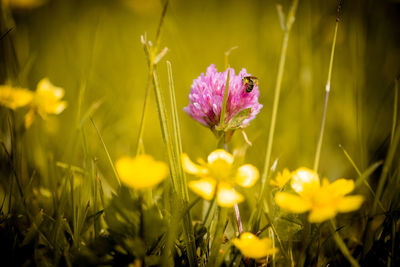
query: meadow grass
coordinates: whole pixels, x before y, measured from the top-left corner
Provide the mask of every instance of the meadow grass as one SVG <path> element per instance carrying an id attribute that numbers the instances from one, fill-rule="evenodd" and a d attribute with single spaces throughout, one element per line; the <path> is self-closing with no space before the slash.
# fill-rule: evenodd
<path id="1" fill-rule="evenodd" d="M 341 30 L 346 31 L 346 6 L 340 1 L 314 17 L 327 24 L 326 36 L 316 40 L 327 44 L 316 53 L 323 59 L 310 64 L 313 47 L 307 47 L 310 33 L 296 25 L 310 23 L 302 16 L 313 10 L 313 1 L 294 0 L 278 6 L 273 32 L 277 45 L 268 44 L 268 54 L 274 54 L 277 68 L 262 85 L 262 72 L 267 69 L 262 60 L 248 62 L 259 78 L 260 85 L 276 89 L 259 91 L 264 107 L 246 129 L 253 145 L 240 133 L 247 125 L 242 124 L 252 111 L 246 108 L 231 117 L 232 81 L 237 76 L 228 68 L 243 66 L 236 55 L 242 48 L 231 42 L 230 25 L 221 41 L 233 47 L 220 55 L 226 71 L 218 124 L 204 127 L 182 112 L 192 81 L 208 63 L 210 55 L 189 54 L 185 42 L 205 31 L 200 26 L 194 34 L 188 19 L 187 25 L 179 25 L 181 10 L 189 6 L 178 1 L 149 2 L 149 5 L 130 6 L 125 0 L 118 4 L 86 2 L 74 12 L 67 8 L 76 4 L 52 1 L 39 8 L 38 14 L 30 19 L 6 4 L 1 6 L 0 48 L 2 53 L 0 99 L 1 126 L 0 205 L 0 258 L 5 266 L 325 266 L 398 266 L 400 259 L 396 252 L 399 246 L 400 198 L 398 103 L 399 75 L 386 69 L 375 80 L 379 85 L 391 79 L 388 91 L 394 100 L 382 99 L 382 122 L 374 122 L 376 127 L 387 126 L 371 138 L 382 142 L 382 148 L 374 151 L 376 143 L 367 143 L 366 121 L 353 128 L 345 128 L 358 120 L 347 114 L 354 108 L 342 86 L 362 88 L 363 72 L 357 69 L 354 83 L 347 84 L 346 61 Z M 76 75 L 76 81 L 46 65 L 49 56 L 71 52 L 66 46 L 54 41 L 53 26 L 49 25 L 49 40 L 40 39 L 37 52 L 25 52 L 24 31 L 27 21 L 40 22 L 40 12 L 59 11 L 58 25 L 68 25 L 69 15 L 79 17 L 84 7 L 93 12 L 82 25 L 93 35 L 77 34 L 76 41 L 91 55 L 76 59 L 69 71 Z M 123 36 L 118 45 L 103 37 L 113 31 L 101 24 L 102 20 L 124 25 L 132 12 L 155 12 L 162 13 L 157 24 L 142 16 L 147 31 L 157 27 L 153 43 L 146 34 L 128 31 L 145 52 L 136 71 L 106 68 L 99 59 L 107 63 L 107 54 L 100 58 L 96 55 L 102 46 L 115 45 L 120 51 L 113 56 L 123 62 L 142 52 L 136 47 L 130 51 L 123 46 Z M 48 85 L 46 96 L 36 84 L 36 76 L 50 76 L 55 85 L 64 84 L 68 106 L 58 110 L 63 100 L 56 86 Z M 236 19 L 228 16 L 240 9 L 245 14 L 247 6 L 236 3 L 224 8 L 225 22 L 236 23 Z M 18 97 L 9 96 L 21 88 L 30 91 L 33 100 L 24 106 Z M 245 27 L 254 17 L 243 19 L 245 39 L 252 40 L 262 36 Z M 303 60 L 295 59 L 291 47 L 307 46 Z M 323 79 L 306 70 L 321 68 L 317 75 L 327 77 L 323 94 L 312 83 L 323 84 Z M 179 32 L 180 27 L 188 27 L 187 40 L 169 36 Z M 129 158 L 132 169 L 119 167 L 123 156 Z M 124 14 L 128 7 L 134 9 L 120 19 L 105 12 L 109 7 L 112 14 Z M 25 114 L 34 114 L 33 123 L 27 127 Z M 355 115 L 365 119 L 370 115 L 364 108 Z M 389 60 L 387 66 L 399 69 L 398 63 Z M 382 94 L 373 91 L 374 102 Z M 54 43 L 47 54 L 41 50 Z M 213 47 L 200 47 L 204 54 Z M 391 47 L 396 58 L 398 45 Z M 293 69 L 301 65 L 299 76 Z M 22 106 L 15 109 L 12 100 Z M 190 160 L 191 156 L 199 158 L 195 163 Z M 325 179 L 340 176 L 348 179 Z M 289 85 L 297 89 L 288 93 Z M 337 4 L 337 15 L 331 9 Z"/>

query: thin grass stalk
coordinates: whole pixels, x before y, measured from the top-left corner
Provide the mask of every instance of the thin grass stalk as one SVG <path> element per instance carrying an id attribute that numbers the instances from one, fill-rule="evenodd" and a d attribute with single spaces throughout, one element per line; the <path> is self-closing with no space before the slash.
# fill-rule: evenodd
<path id="1" fill-rule="evenodd" d="M 395 82 L 394 87 L 394 99 L 393 114 L 392 127 L 390 140 L 390 144 L 392 144 L 396 128 L 397 121 L 398 105 L 398 98 L 399 82 L 399 78 L 396 78 L 394 82 Z"/>
<path id="2" fill-rule="evenodd" d="M 282 44 L 278 70 L 274 93 L 273 107 L 272 110 L 271 121 L 269 131 L 267 147 L 265 160 L 264 165 L 264 169 L 262 173 L 261 180 L 261 188 L 257 216 L 256 220 L 259 221 L 263 205 L 261 205 L 264 197 L 267 186 L 269 183 L 269 167 L 271 158 L 272 148 L 277 117 L 279 102 L 281 88 L 285 66 L 287 51 L 289 40 L 290 33 L 294 22 L 298 4 L 299 0 L 293 0 L 290 8 L 286 22 L 283 29 L 284 33 Z"/>
<path id="3" fill-rule="evenodd" d="M 171 175 L 173 187 L 173 191 L 178 193 L 179 200 L 184 199 L 184 194 L 178 180 L 179 174 L 177 163 L 181 159 L 173 152 L 180 150 L 175 147 L 171 136 L 169 130 L 166 112 L 165 103 L 162 96 L 161 92 L 161 88 L 158 79 L 157 71 L 158 70 L 154 69 L 153 74 L 153 85 L 155 92 L 159 118 L 164 143 L 166 146 L 168 156 Z M 195 246 L 191 220 L 188 212 L 183 218 L 183 222 L 185 237 L 185 244 L 187 245 L 188 253 L 188 258 L 190 266 L 194 266 L 196 262 Z"/>
<path id="4" fill-rule="evenodd" d="M 148 57 L 149 71 L 147 80 L 146 85 L 146 87 L 142 112 L 139 129 L 139 133 L 136 145 L 136 156 L 143 152 L 143 134 L 144 130 L 145 118 L 146 117 L 149 99 L 148 95 L 150 90 L 152 77 L 153 69 L 154 65 L 151 63 L 149 58 Z"/>
<path id="5" fill-rule="evenodd" d="M 181 190 L 183 199 L 187 202 L 189 202 L 189 195 L 187 187 L 187 180 L 185 172 L 183 170 L 182 165 L 180 160 L 180 156 L 182 153 L 182 145 L 180 127 L 177 109 L 174 84 L 171 64 L 168 60 L 167 62 L 167 67 L 169 82 L 169 89 L 171 106 L 172 120 L 172 127 L 174 134 L 175 148 L 178 159 L 177 162 L 180 175 L 179 177 L 181 178 L 179 181 L 181 186 Z"/>
<path id="6" fill-rule="evenodd" d="M 360 267 L 359 263 L 353 258 L 350 252 L 342 239 L 339 234 L 336 230 L 337 228 L 335 223 L 333 219 L 331 220 L 330 221 L 331 231 L 333 235 L 333 237 L 337 245 L 343 254 L 349 262 L 353 267 Z"/>
<path id="7" fill-rule="evenodd" d="M 95 160 L 92 160 L 91 163 L 91 167 L 92 171 L 91 174 L 92 190 L 93 206 L 93 210 L 94 212 L 98 212 L 99 208 L 98 207 L 98 191 L 97 174 L 97 168 Z M 98 238 L 100 229 L 100 221 L 95 216 L 93 224 L 94 236 L 95 241 Z"/>
<path id="8" fill-rule="evenodd" d="M 341 4 L 339 2 L 337 18 L 336 19 L 334 34 L 331 50 L 327 81 L 325 88 L 325 95 L 324 106 L 321 124 L 320 129 L 319 137 L 317 145 L 315 157 L 314 164 L 313 168 L 315 172 L 318 172 L 320 157 L 323 139 L 326 117 L 327 108 L 331 85 L 331 79 L 333 64 L 334 57 L 336 44 L 338 28 L 339 24 L 339 17 Z"/>
<path id="9" fill-rule="evenodd" d="M 393 141 L 393 142 L 390 147 L 386 158 L 383 167 L 382 172 L 379 178 L 379 181 L 375 196 L 371 210 L 371 216 L 375 215 L 378 202 L 382 196 L 388 175 L 393 162 L 394 157 L 400 140 L 400 130 L 397 130 L 394 136 Z"/>
<path id="10" fill-rule="evenodd" d="M 180 156 L 182 153 L 182 144 L 180 130 L 180 126 L 178 116 L 174 85 L 172 71 L 171 63 L 167 60 L 167 66 L 169 81 L 169 88 L 172 116 L 172 127 L 174 140 L 175 162 L 179 174 L 177 177 L 178 186 L 180 187 L 181 196 L 180 196 L 183 201 L 183 210 L 186 210 L 189 205 L 189 196 L 187 184 L 187 179 L 181 163 Z M 192 224 L 190 210 L 188 210 L 183 214 L 185 241 L 190 261 L 194 261 L 189 265 L 195 264 L 196 253 L 195 240 Z"/>
<path id="11" fill-rule="evenodd" d="M 378 162 L 372 165 L 370 168 L 374 168 L 370 171 L 369 172 L 369 168 L 363 173 L 361 173 L 361 172 L 353 160 L 345 149 L 341 146 L 340 147 L 348 160 L 355 170 L 357 174 L 359 177 L 358 179 L 362 179 L 362 183 L 366 186 L 373 197 L 375 198 L 375 193 L 368 182 L 366 180 L 374 170 L 382 164 L 381 162 Z M 385 211 L 385 210 L 380 200 L 379 202 L 377 203 L 384 213 Z M 357 180 L 355 184 L 355 187 L 357 187 L 359 182 Z"/>
<path id="12" fill-rule="evenodd" d="M 178 173 L 176 165 L 176 155 L 174 154 L 173 143 L 171 137 L 167 119 L 167 114 L 165 106 L 165 102 L 162 96 L 158 76 L 156 69 L 154 69 L 153 74 L 153 87 L 155 92 L 157 108 L 162 135 L 163 141 L 166 147 L 168 159 L 169 161 L 170 171 L 172 182 L 173 187 L 173 191 L 178 193 L 181 197 L 181 191 L 177 181 Z"/>
<path id="13" fill-rule="evenodd" d="M 167 0 L 164 5 L 156 34 L 155 40 L 155 45 L 153 49 L 145 50 L 149 68 L 148 76 L 147 80 L 143 106 L 139 129 L 139 133 L 137 141 L 136 150 L 136 155 L 140 154 L 143 147 L 143 137 L 145 121 L 146 116 L 147 112 L 149 99 L 149 95 L 154 68 L 155 64 L 154 63 L 156 56 L 158 53 L 161 36 L 161 31 L 163 26 L 164 20 L 166 14 L 169 1 Z"/>
<path id="14" fill-rule="evenodd" d="M 104 150 L 105 150 L 107 157 L 108 160 L 111 166 L 115 177 L 119 185 L 120 186 L 121 186 L 121 182 L 117 171 L 112 160 L 106 145 L 101 135 L 101 134 L 93 120 L 91 116 L 90 119 L 93 125 L 100 140 L 102 144 Z"/>
<path id="15" fill-rule="evenodd" d="M 227 79 L 225 88 L 224 93 L 223 101 L 221 109 L 220 120 L 220 126 L 225 126 L 226 113 L 226 109 L 227 101 L 229 91 L 229 87 L 230 71 L 228 67 L 227 74 Z M 224 145 L 225 143 L 225 136 L 223 136 L 222 138 Z"/>
<path id="16" fill-rule="evenodd" d="M 212 242 L 210 258 L 208 262 L 208 266 L 216 266 L 216 264 L 220 255 L 219 251 L 222 241 L 223 234 L 225 229 L 225 223 L 227 218 L 227 214 L 228 212 L 227 208 L 219 207 L 219 213 L 218 220 L 215 233 L 213 242 Z"/>

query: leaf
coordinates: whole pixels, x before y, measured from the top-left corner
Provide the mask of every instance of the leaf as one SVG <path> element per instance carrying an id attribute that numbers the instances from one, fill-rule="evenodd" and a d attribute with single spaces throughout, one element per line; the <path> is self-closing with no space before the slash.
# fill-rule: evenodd
<path id="1" fill-rule="evenodd" d="M 251 113 L 251 108 L 247 108 L 238 112 L 232 119 L 230 119 L 224 130 L 226 130 L 225 131 L 239 128 L 242 124 L 244 120 L 248 118 Z"/>

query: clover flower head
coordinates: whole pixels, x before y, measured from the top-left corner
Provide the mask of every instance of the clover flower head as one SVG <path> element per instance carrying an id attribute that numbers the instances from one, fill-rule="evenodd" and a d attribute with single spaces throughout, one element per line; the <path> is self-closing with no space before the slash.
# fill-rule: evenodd
<path id="1" fill-rule="evenodd" d="M 188 185 L 191 190 L 206 200 L 210 200 L 215 196 L 219 206 L 224 207 L 231 207 L 244 200 L 244 197 L 239 193 L 234 190 L 234 184 L 237 184 L 243 187 L 250 187 L 255 184 L 259 177 L 259 173 L 256 167 L 250 164 L 246 164 L 238 167 L 234 165 L 234 157 L 229 153 L 222 149 L 218 149 L 210 153 L 206 162 L 199 160 L 200 164 L 197 164 L 191 161 L 187 154 L 181 154 L 182 165 L 185 172 L 199 177 L 201 179 L 190 181 Z"/>
<path id="2" fill-rule="evenodd" d="M 218 72 L 213 63 L 207 69 L 206 74 L 202 73 L 198 78 L 194 80 L 191 89 L 189 96 L 189 105 L 183 109 L 191 117 L 212 130 L 222 130 L 227 131 L 245 127 L 249 125 L 250 121 L 254 119 L 262 107 L 258 102 L 259 94 L 258 84 L 255 84 L 253 88 L 250 92 L 246 92 L 246 86 L 241 79 L 249 75 L 244 68 L 236 75 L 234 69 L 230 68 L 223 72 Z M 227 95 L 226 114 L 225 121 L 221 124 L 220 120 L 225 88 L 227 80 L 228 71 L 230 71 L 229 78 L 229 85 Z M 223 127 L 223 129 L 218 129 L 218 126 Z"/>
<path id="3" fill-rule="evenodd" d="M 351 212 L 359 209 L 364 200 L 361 195 L 345 196 L 354 190 L 354 181 L 342 178 L 338 179 L 331 183 L 325 178 L 323 179 L 321 184 L 318 174 L 312 170 L 305 168 L 300 168 L 292 173 L 291 187 L 298 194 L 294 194 L 286 192 L 279 192 L 275 194 L 275 201 L 281 208 L 294 213 L 301 213 L 309 211 L 308 220 L 313 223 L 319 223 L 335 217 L 339 213 Z"/>
<path id="4" fill-rule="evenodd" d="M 255 235 L 249 232 L 245 232 L 240 235 L 240 238 L 236 238 L 232 241 L 235 246 L 240 250 L 242 254 L 246 257 L 257 259 L 263 258 L 269 255 L 274 254 L 278 252 L 277 248 L 273 246 L 273 240 L 267 237 L 260 239 Z"/>
<path id="5" fill-rule="evenodd" d="M 119 159 L 116 163 L 116 168 L 121 180 L 125 185 L 134 189 L 140 189 L 151 188 L 157 185 L 167 177 L 168 173 L 168 169 L 167 165 L 163 162 L 154 160 L 150 155 L 144 155 L 140 155 L 134 158 L 127 157 L 123 157 Z"/>

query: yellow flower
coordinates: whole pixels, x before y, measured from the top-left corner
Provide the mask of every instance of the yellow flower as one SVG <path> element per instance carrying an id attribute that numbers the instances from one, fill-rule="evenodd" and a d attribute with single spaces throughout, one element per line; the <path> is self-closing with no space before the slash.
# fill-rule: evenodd
<path id="1" fill-rule="evenodd" d="M 338 212 L 350 212 L 359 209 L 364 199 L 361 195 L 344 196 L 354 190 L 354 181 L 341 178 L 331 183 L 325 178 L 320 186 L 320 179 L 317 173 L 307 168 L 300 168 L 292 174 L 292 179 L 291 186 L 297 195 L 284 192 L 278 192 L 275 196 L 275 201 L 281 208 L 294 213 L 301 213 L 309 211 L 308 220 L 313 223 L 319 223 L 335 217 Z"/>
<path id="2" fill-rule="evenodd" d="M 38 83 L 36 91 L 33 98 L 30 111 L 26 114 L 25 119 L 25 124 L 26 128 L 29 128 L 33 122 L 36 113 L 40 115 L 44 119 L 46 119 L 48 114 L 59 114 L 67 107 L 67 102 L 61 100 L 65 93 L 63 88 L 57 87 L 50 82 L 48 78 L 44 78 Z"/>
<path id="3" fill-rule="evenodd" d="M 27 105 L 32 101 L 33 97 L 33 92 L 27 89 L 8 86 L 6 85 L 1 85 L 0 88 L 0 105 L 2 105 L 9 108 L 14 110 L 20 107 L 26 106 Z"/>
<path id="4" fill-rule="evenodd" d="M 275 246 L 274 248 L 273 245 L 272 239 L 268 238 L 259 238 L 253 234 L 248 232 L 245 232 L 240 235 L 240 239 L 236 238 L 232 241 L 235 246 L 240 250 L 242 254 L 246 257 L 257 259 L 266 257 L 266 256 L 274 254 L 278 252 L 278 250 Z"/>
<path id="5" fill-rule="evenodd" d="M 153 187 L 158 184 L 166 178 L 168 174 L 168 169 L 167 165 L 163 162 L 154 160 L 150 155 L 140 155 L 134 158 L 125 157 L 120 158 L 116 163 L 116 168 L 122 182 L 126 185 L 132 188 L 137 189 L 142 189 L 149 188 Z"/>
<path id="6" fill-rule="evenodd" d="M 222 149 L 217 149 L 211 153 L 208 157 L 207 163 L 200 161 L 200 165 L 191 161 L 187 154 L 182 154 L 181 157 L 183 168 L 187 173 L 192 174 L 199 177 L 201 179 L 189 182 L 189 188 L 206 200 L 211 200 L 216 193 L 217 205 L 224 207 L 231 207 L 235 204 L 244 200 L 244 197 L 239 193 L 234 190 L 233 186 L 235 183 L 243 187 L 250 187 L 255 184 L 259 177 L 259 173 L 256 167 L 250 164 L 246 164 L 239 167 L 238 168 L 234 166 L 234 159 L 231 154 Z"/>
<path id="7" fill-rule="evenodd" d="M 286 168 L 285 168 L 282 173 L 280 171 L 275 178 L 275 180 L 271 180 L 270 183 L 271 186 L 273 186 L 281 188 L 291 179 L 291 175 L 290 171 Z"/>

